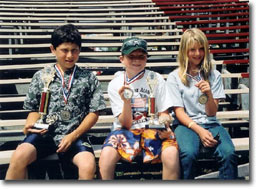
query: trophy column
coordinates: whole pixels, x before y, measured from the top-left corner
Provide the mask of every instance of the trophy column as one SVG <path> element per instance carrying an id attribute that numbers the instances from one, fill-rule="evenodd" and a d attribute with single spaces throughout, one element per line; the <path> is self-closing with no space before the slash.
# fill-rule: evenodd
<path id="1" fill-rule="evenodd" d="M 157 86 L 158 82 L 156 74 L 152 71 L 150 71 L 147 78 L 147 82 L 149 86 L 150 90 L 150 94 L 148 100 L 148 113 L 150 117 L 149 124 L 144 128 L 149 129 L 157 129 L 161 130 L 165 129 L 165 125 L 159 123 L 158 118 L 156 118 L 155 103 L 155 98 L 154 94 L 156 86 Z"/>
<path id="2" fill-rule="evenodd" d="M 48 115 L 47 114 L 48 105 L 50 96 L 49 84 L 53 81 L 55 73 L 55 71 L 54 67 L 50 66 L 46 66 L 42 71 L 42 78 L 41 76 L 44 85 L 43 89 L 41 93 L 41 96 L 39 109 L 40 119 L 35 123 L 34 128 L 41 129 L 48 129 L 49 125 L 50 124 L 44 123 L 44 116 Z"/>

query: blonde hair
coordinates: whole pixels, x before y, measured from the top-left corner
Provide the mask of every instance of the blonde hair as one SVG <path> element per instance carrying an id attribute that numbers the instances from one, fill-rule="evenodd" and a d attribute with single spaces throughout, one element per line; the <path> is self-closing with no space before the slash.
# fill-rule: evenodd
<path id="1" fill-rule="evenodd" d="M 203 32 L 199 29 L 195 28 L 191 29 L 187 29 L 182 35 L 180 44 L 178 56 L 179 68 L 179 76 L 183 84 L 187 86 L 189 85 L 189 81 L 187 79 L 186 72 L 187 74 L 189 65 L 188 58 L 188 52 L 191 47 L 196 43 L 197 43 L 202 46 L 203 46 L 205 54 L 204 58 L 200 64 L 201 67 L 200 72 L 201 76 L 202 75 L 205 80 L 209 81 L 208 78 L 211 72 L 212 68 L 212 64 L 210 60 L 210 55 L 209 46 L 207 38 Z"/>

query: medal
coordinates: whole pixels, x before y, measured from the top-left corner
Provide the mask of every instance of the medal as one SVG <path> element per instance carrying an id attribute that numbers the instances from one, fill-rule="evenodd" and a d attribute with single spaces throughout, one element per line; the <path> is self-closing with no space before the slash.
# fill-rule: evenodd
<path id="1" fill-rule="evenodd" d="M 133 90 L 129 88 L 125 88 L 124 91 L 124 98 L 129 99 L 131 99 L 133 95 Z"/>
<path id="2" fill-rule="evenodd" d="M 68 103 L 68 99 L 70 95 L 70 91 L 73 83 L 74 82 L 74 78 L 77 67 L 78 66 L 75 66 L 69 78 L 68 85 L 67 89 L 66 87 L 64 77 L 64 76 L 61 71 L 61 69 L 57 66 L 59 65 L 55 65 L 55 68 L 59 77 L 61 78 L 62 84 L 62 90 L 65 104 L 67 105 Z M 71 112 L 67 110 L 62 110 L 60 113 L 61 120 L 64 121 L 69 121 L 71 118 Z"/>
<path id="3" fill-rule="evenodd" d="M 203 93 L 203 94 L 200 95 L 198 99 L 198 102 L 203 105 L 207 103 L 208 99 L 208 96 L 207 95 Z M 189 76 L 189 77 L 197 82 L 201 81 L 202 79 L 200 75 L 200 70 L 198 75 L 193 77 L 193 76 L 187 73 L 186 75 Z"/>
<path id="4" fill-rule="evenodd" d="M 70 120 L 71 117 L 71 113 L 70 112 L 66 110 L 62 110 L 60 113 L 60 114 L 62 121 L 66 121 Z"/>
<path id="5" fill-rule="evenodd" d="M 199 98 L 198 100 L 200 104 L 206 104 L 208 100 L 208 96 L 206 94 L 202 94 Z"/>
<path id="6" fill-rule="evenodd" d="M 130 80 L 127 76 L 125 71 L 124 75 L 124 85 L 128 85 L 134 82 L 140 78 L 145 72 L 145 70 L 143 70 L 140 72 L 132 78 Z M 129 99 L 131 99 L 133 95 L 134 92 L 133 91 L 131 88 L 127 88 L 125 89 L 124 90 L 124 98 Z"/>
<path id="7" fill-rule="evenodd" d="M 68 86 L 66 89 L 65 83 L 64 76 L 61 71 L 61 69 L 57 66 L 59 65 L 55 65 L 55 68 L 59 77 L 61 78 L 62 84 L 62 89 L 64 100 L 67 105 L 68 101 L 68 100 L 70 93 L 71 88 L 73 83 L 76 70 L 77 67 L 75 66 L 72 73 L 71 74 L 68 82 Z"/>

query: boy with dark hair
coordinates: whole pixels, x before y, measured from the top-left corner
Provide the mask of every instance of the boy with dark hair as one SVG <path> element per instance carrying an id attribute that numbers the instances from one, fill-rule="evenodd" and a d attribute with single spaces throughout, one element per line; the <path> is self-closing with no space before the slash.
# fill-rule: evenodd
<path id="1" fill-rule="evenodd" d="M 77 66 L 76 63 L 78 61 L 81 47 L 81 36 L 76 27 L 71 24 L 67 24 L 59 27 L 55 29 L 52 35 L 52 44 L 50 47 L 51 51 L 56 57 L 57 63 L 47 68 L 53 73 L 45 73 L 45 69 L 36 72 L 32 79 L 27 96 L 24 102 L 24 109 L 30 110 L 25 126 L 23 130 L 26 137 L 13 153 L 9 167 L 6 175 L 6 179 L 25 179 L 27 166 L 36 160 L 47 156 L 55 152 L 59 155 L 60 159 L 70 160 L 78 169 L 78 173 L 79 179 L 93 179 L 96 168 L 94 153 L 91 145 L 86 133 L 98 120 L 98 111 L 104 109 L 105 105 L 99 82 L 93 73 Z M 48 88 L 50 95 L 43 97 L 43 92 L 46 87 L 44 82 L 50 77 L 50 81 L 48 84 Z M 49 127 L 37 129 L 39 124 L 44 125 L 49 125 Z M 43 118 L 41 114 L 43 110 L 47 109 Z M 40 124 L 43 122 L 48 124 Z"/>

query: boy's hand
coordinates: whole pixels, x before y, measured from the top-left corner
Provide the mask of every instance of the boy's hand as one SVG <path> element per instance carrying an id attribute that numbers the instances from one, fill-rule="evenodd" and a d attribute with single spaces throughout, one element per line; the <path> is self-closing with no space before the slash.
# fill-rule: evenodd
<path id="1" fill-rule="evenodd" d="M 125 89 L 129 89 L 131 88 L 127 85 L 125 85 L 121 87 L 118 92 L 120 96 L 123 101 L 130 101 L 130 99 L 125 98 L 124 95 L 124 91 Z"/>
<path id="2" fill-rule="evenodd" d="M 34 125 L 35 123 L 31 124 L 26 124 L 24 128 L 23 127 L 23 132 L 26 136 L 28 133 L 37 133 L 42 135 L 46 133 L 48 130 L 46 129 L 38 129 L 34 128 Z"/>
<path id="3" fill-rule="evenodd" d="M 58 148 L 56 152 L 58 153 L 61 152 L 66 152 L 68 150 L 72 143 L 75 139 L 72 134 L 73 133 L 71 133 L 67 135 L 63 137 L 63 138 L 58 146 Z"/>
<path id="4" fill-rule="evenodd" d="M 167 129 L 162 131 L 158 130 L 157 133 L 158 131 L 159 138 L 163 140 L 164 139 L 168 139 L 169 138 L 174 139 L 175 137 L 175 135 L 173 131 L 172 131 L 168 126 Z"/>
<path id="5" fill-rule="evenodd" d="M 166 127 L 169 127 L 171 122 L 171 116 L 169 114 L 161 113 L 159 116 L 159 123 L 161 124 L 165 124 Z"/>

